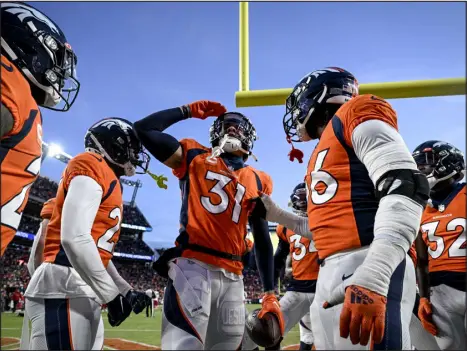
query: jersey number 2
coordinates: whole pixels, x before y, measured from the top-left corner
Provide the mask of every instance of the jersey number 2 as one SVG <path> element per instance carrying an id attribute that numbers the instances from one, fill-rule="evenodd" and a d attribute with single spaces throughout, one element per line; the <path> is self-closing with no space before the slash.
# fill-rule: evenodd
<path id="1" fill-rule="evenodd" d="M 313 204 L 320 205 L 325 203 L 331 200 L 336 195 L 338 188 L 338 183 L 336 179 L 329 173 L 323 170 L 322 169 L 324 161 L 330 149 L 329 148 L 318 152 L 315 163 L 314 168 L 310 175 L 311 179 L 310 189 L 309 190 L 311 193 L 311 199 Z M 325 186 L 324 190 L 317 190 L 316 188 L 320 183 Z"/>
<path id="2" fill-rule="evenodd" d="M 117 224 L 114 227 L 110 228 L 100 237 L 99 238 L 97 242 L 97 246 L 98 248 L 111 253 L 113 252 L 113 249 L 116 243 L 112 241 L 111 241 L 116 232 L 119 230 L 121 222 L 121 211 L 119 207 L 115 207 L 109 214 L 109 218 L 118 220 Z"/>
<path id="3" fill-rule="evenodd" d="M 456 218 L 447 223 L 446 229 L 448 232 L 456 230 L 460 226 L 462 229 L 459 235 L 451 245 L 448 250 L 448 257 L 466 257 L 466 250 L 465 246 L 466 242 L 466 235 L 465 231 L 466 223 L 466 218 Z M 428 248 L 428 252 L 433 259 L 436 259 L 440 257 L 444 251 L 445 247 L 444 240 L 442 236 L 436 235 L 436 231 L 440 222 L 436 221 L 437 222 L 432 222 L 422 225 L 421 230 L 427 234 L 428 241 L 436 243 L 436 249 L 432 250 L 429 246 Z"/>
<path id="4" fill-rule="evenodd" d="M 4 204 L 1 209 L 1 224 L 17 230 L 19 226 L 21 220 L 22 214 L 19 210 L 24 202 L 26 195 L 31 187 L 34 183 L 35 179 L 32 182 L 24 186 L 18 194 L 14 196 L 11 200 Z M 36 177 L 39 174 L 41 165 L 41 156 L 32 161 L 24 171 Z"/>
<path id="5" fill-rule="evenodd" d="M 229 203 L 229 197 L 224 189 L 232 180 L 230 177 L 213 172 L 208 171 L 204 179 L 216 181 L 216 184 L 211 188 L 210 192 L 216 194 L 220 197 L 221 201 L 217 204 L 213 204 L 210 198 L 205 196 L 201 196 L 201 203 L 204 208 L 209 212 L 213 214 L 218 214 L 222 213 L 227 210 Z M 246 188 L 238 182 L 236 188 L 235 203 L 231 217 L 233 222 L 237 224 L 239 220 L 241 212 L 241 203 L 245 194 Z"/>

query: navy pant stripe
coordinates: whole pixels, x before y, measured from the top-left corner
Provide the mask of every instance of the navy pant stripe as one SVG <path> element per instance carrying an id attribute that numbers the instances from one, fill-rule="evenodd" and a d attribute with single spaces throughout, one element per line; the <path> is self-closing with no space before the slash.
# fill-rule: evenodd
<path id="1" fill-rule="evenodd" d="M 45 305 L 45 328 L 47 345 L 49 350 L 73 350 L 70 331 L 71 331 L 71 326 L 69 325 L 68 304 L 67 299 L 44 299 Z"/>
<path id="2" fill-rule="evenodd" d="M 387 300 L 385 324 L 385 333 L 382 342 L 374 345 L 374 350 L 402 350 L 402 333 L 401 310 L 401 306 L 403 290 L 403 285 L 405 273 L 406 262 L 405 258 L 396 269 L 391 278 L 388 293 Z"/>
<path id="3" fill-rule="evenodd" d="M 198 333 L 194 328 L 192 324 L 188 321 L 182 308 L 179 304 L 177 297 L 177 293 L 174 287 L 171 279 L 169 279 L 165 294 L 164 295 L 164 313 L 167 320 L 173 325 L 181 329 L 197 338 L 202 344 L 203 342 Z"/>

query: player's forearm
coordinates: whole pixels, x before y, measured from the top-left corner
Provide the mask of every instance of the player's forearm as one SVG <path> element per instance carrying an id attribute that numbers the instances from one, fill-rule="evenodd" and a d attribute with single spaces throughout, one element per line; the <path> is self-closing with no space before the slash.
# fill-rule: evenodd
<path id="1" fill-rule="evenodd" d="M 118 271 L 111 260 L 107 267 L 107 271 L 112 278 L 114 282 L 123 296 L 126 296 L 129 291 L 132 290 L 132 286 L 118 273 Z"/>
<path id="2" fill-rule="evenodd" d="M 295 233 L 310 239 L 311 240 L 313 239 L 312 234 L 309 229 L 308 218 L 306 217 L 300 216 L 288 211 L 282 209 L 274 202 L 270 196 L 263 194 L 261 197 L 261 202 L 257 203 L 254 211 L 263 218 L 270 222 L 278 223 L 289 229 Z M 259 208 L 264 206 L 264 210 Z"/>
<path id="3" fill-rule="evenodd" d="M 419 289 L 419 293 L 420 297 L 430 298 L 429 290 L 430 288 L 429 274 L 428 267 L 428 263 L 422 260 L 422 262 L 418 261 L 417 262 L 417 266 L 416 270 L 418 287 Z"/>
<path id="4" fill-rule="evenodd" d="M 62 210 L 61 233 L 61 243 L 68 258 L 72 266 L 86 283 L 90 286 L 104 304 L 112 300 L 118 295 L 119 291 L 117 287 L 105 268 L 103 264 L 96 245 L 91 235 L 91 231 L 102 197 L 102 188 L 92 178 L 84 176 L 76 176 L 71 182 L 69 186 Z"/>
<path id="5" fill-rule="evenodd" d="M 180 144 L 177 139 L 163 131 L 172 125 L 189 117 L 189 110 L 186 106 L 178 108 L 174 108 L 154 113 L 134 123 L 134 127 L 139 138 L 144 147 L 158 160 L 163 163 L 169 159 L 179 148 Z"/>
<path id="6" fill-rule="evenodd" d="M 275 254 L 274 255 L 274 284 L 276 287 L 280 274 L 281 270 L 285 267 L 287 258 L 289 253 L 289 244 L 283 240 L 279 239 L 279 243 Z"/>
<path id="7" fill-rule="evenodd" d="M 263 286 L 263 290 L 266 292 L 274 290 L 274 275 L 273 248 L 269 233 L 268 223 L 264 219 L 252 216 L 249 221 L 250 227 L 254 238 L 255 244 L 254 246 L 256 263 Z"/>

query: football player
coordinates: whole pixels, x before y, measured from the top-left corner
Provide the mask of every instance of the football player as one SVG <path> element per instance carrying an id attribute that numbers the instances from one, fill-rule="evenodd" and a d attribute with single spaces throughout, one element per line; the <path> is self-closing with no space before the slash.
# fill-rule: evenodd
<path id="1" fill-rule="evenodd" d="M 278 225 L 276 230 L 279 240 L 278 247 L 274 257 L 274 282 L 277 283 L 280 273 L 286 264 L 287 257 L 291 257 L 291 263 L 292 269 L 290 282 L 287 288 L 287 292 L 280 300 L 281 310 L 283 314 L 285 324 L 284 335 L 288 333 L 297 323 L 300 323 L 300 350 L 311 350 L 313 343 L 313 335 L 311 331 L 310 320 L 310 307 L 313 301 L 314 297 L 319 268 L 317 251 L 312 241 L 293 232 L 282 225 Z M 305 183 L 300 183 L 294 189 L 290 197 L 290 205 L 294 213 L 300 216 L 307 217 L 307 210 L 306 187 Z M 275 350 L 280 350 L 280 343 L 266 349 Z M 244 342 L 242 348 L 245 349 L 252 349 L 251 346 Z M 246 332 L 244 338 L 250 339 Z"/>
<path id="2" fill-rule="evenodd" d="M 256 129 L 247 117 L 238 112 L 227 112 L 224 106 L 216 102 L 198 101 L 188 105 L 157 112 L 135 123 L 135 128 L 140 139 L 148 151 L 161 162 L 172 169 L 175 176 L 179 179 L 182 196 L 182 206 L 180 216 L 180 234 L 176 240 L 176 247 L 166 251 L 155 264 L 156 272 L 170 278 L 164 299 L 161 349 L 181 350 L 220 349 L 238 349 L 242 339 L 245 315 L 243 302 L 242 257 L 246 250 L 247 225 L 249 221 L 255 242 L 255 254 L 265 292 L 261 317 L 270 312 L 276 315 L 283 328 L 283 323 L 278 301 L 274 295 L 273 276 L 273 251 L 267 223 L 264 219 L 252 216 L 252 199 L 258 197 L 258 190 L 268 194 L 272 193 L 272 180 L 268 175 L 246 164 L 256 139 Z M 204 119 L 217 116 L 210 129 L 210 149 L 191 139 L 178 140 L 165 132 L 168 127 L 189 118 Z"/>
<path id="3" fill-rule="evenodd" d="M 408 253 L 418 230 L 422 213 L 428 199 L 429 188 L 426 178 L 418 169 L 398 130 L 396 113 L 388 102 L 374 95 L 358 95 L 358 83 L 352 74 L 340 68 L 330 67 L 307 74 L 295 87 L 287 100 L 283 125 L 289 142 L 319 139 L 309 161 L 305 180 L 308 191 L 308 219 L 289 213 L 275 205 L 267 194 L 261 197 L 267 213 L 266 219 L 280 223 L 297 234 L 305 235 L 314 241 L 321 263 L 317 282 L 315 298 L 311 308 L 312 326 L 317 349 L 404 349 L 411 348 L 409 327 L 415 296 L 415 269 Z"/>
<path id="4" fill-rule="evenodd" d="M 2 177 L 1 188 L 1 257 L 16 233 L 30 190 L 40 171 L 42 148 L 42 117 L 38 106 L 61 111 L 67 111 L 75 101 L 79 90 L 79 83 L 76 77 L 76 56 L 59 26 L 43 13 L 28 4 L 21 2 L 1 2 L 1 108 L 0 131 L 0 168 Z"/>
<path id="5" fill-rule="evenodd" d="M 108 118 L 95 123 L 87 132 L 85 138 L 85 152 L 72 158 L 63 172 L 56 196 L 56 202 L 47 228 L 44 250 L 44 261 L 35 271 L 25 293 L 27 313 L 32 322 L 31 349 L 69 350 L 74 349 L 101 349 L 102 345 L 95 342 L 97 338 L 104 339 L 98 332 L 101 321 L 101 304 L 107 304 L 109 325 L 117 326 L 125 320 L 132 311 L 139 314 L 145 306 L 146 297 L 143 292 L 135 292 L 129 284 L 119 275 L 111 260 L 115 246 L 119 239 L 123 205 L 120 176 L 134 176 L 138 166 L 146 171 L 149 160 L 134 132 L 131 122 L 118 118 Z"/>
<path id="6" fill-rule="evenodd" d="M 39 227 L 39 229 L 35 236 L 31 250 L 27 266 L 30 276 L 32 276 L 37 267 L 43 262 L 44 258 L 43 253 L 45 241 L 45 232 L 46 234 L 48 224 L 52 215 L 53 210 L 55 206 L 56 198 L 51 198 L 44 203 L 40 215 L 42 221 Z"/>
<path id="7" fill-rule="evenodd" d="M 434 335 L 440 349 L 445 350 L 464 350 L 466 346 L 466 275 L 466 267 L 465 263 L 466 255 L 466 186 L 463 180 L 465 173 L 465 165 L 464 156 L 460 150 L 449 143 L 437 140 L 431 140 L 423 143 L 416 148 L 413 155 L 420 171 L 426 175 L 430 186 L 430 199 L 422 217 L 420 232 L 416 240 L 418 259 L 417 275 L 421 298 L 418 313 L 421 321 L 425 329 Z"/>

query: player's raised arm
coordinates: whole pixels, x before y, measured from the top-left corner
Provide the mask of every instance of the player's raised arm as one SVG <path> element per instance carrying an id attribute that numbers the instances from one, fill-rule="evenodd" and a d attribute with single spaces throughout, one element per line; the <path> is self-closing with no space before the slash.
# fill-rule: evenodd
<path id="1" fill-rule="evenodd" d="M 225 107 L 220 103 L 203 100 L 186 105 L 157 112 L 150 115 L 134 123 L 134 127 L 142 143 L 149 152 L 162 163 L 171 168 L 176 169 L 180 167 L 183 160 L 183 150 L 181 145 L 178 140 L 169 134 L 163 132 L 175 123 L 191 118 L 205 119 L 212 116 L 216 117 L 226 112 Z"/>

